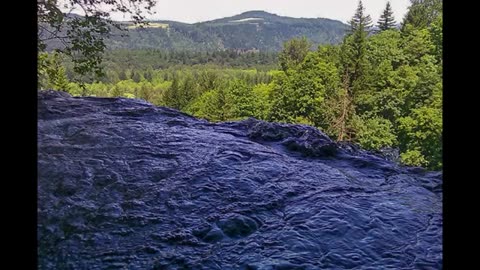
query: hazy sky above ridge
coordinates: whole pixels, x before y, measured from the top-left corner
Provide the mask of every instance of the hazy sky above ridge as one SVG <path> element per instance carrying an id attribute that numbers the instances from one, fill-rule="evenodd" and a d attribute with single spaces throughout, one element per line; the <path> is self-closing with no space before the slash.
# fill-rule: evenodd
<path id="1" fill-rule="evenodd" d="M 149 19 L 162 20 L 171 20 L 189 23 L 193 23 L 227 17 L 239 14 L 246 11 L 257 10 L 261 10 L 283 16 L 311 18 L 319 18 L 317 17 L 339 20 L 346 23 L 354 14 L 359 0 L 157 0 L 157 4 L 154 9 L 157 13 L 152 16 L 148 16 Z M 385 7 L 387 0 L 362 0 L 367 13 L 371 16 L 375 23 Z M 396 21 L 400 22 L 407 11 L 410 1 L 408 0 L 390 0 Z M 115 14 L 112 16 L 114 20 L 128 20 L 129 18 L 119 14 Z"/>

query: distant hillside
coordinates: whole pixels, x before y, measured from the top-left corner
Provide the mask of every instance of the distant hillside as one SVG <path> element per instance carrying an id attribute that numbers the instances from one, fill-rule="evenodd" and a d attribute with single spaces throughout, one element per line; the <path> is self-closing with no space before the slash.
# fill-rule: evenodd
<path id="1" fill-rule="evenodd" d="M 172 21 L 152 21 L 147 28 L 138 28 L 132 25 L 127 26 L 129 34 L 126 38 L 116 35 L 107 41 L 107 46 L 112 49 L 138 49 L 151 48 L 173 50 L 204 51 L 211 51 L 227 49 L 244 50 L 277 51 L 281 49 L 284 42 L 295 37 L 305 36 L 314 43 L 315 47 L 320 44 L 336 44 L 342 40 L 347 26 L 339 21 L 321 18 L 295 18 L 279 16 L 262 11 L 250 11 L 234 16 L 200 23 L 190 24 Z"/>

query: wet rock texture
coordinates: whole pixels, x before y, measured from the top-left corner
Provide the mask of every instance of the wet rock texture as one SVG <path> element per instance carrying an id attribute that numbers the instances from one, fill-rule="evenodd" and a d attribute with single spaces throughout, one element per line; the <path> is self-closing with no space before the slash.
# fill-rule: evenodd
<path id="1" fill-rule="evenodd" d="M 338 144 L 316 129 L 306 126 L 262 122 L 254 119 L 215 124 L 194 118 L 171 109 L 156 107 L 139 100 L 115 98 L 75 98 L 60 92 L 40 91 L 38 95 L 38 269 L 292 269 L 442 269 L 442 176 L 440 172 L 428 172 L 418 168 L 401 167 L 383 158 L 345 144 Z"/>

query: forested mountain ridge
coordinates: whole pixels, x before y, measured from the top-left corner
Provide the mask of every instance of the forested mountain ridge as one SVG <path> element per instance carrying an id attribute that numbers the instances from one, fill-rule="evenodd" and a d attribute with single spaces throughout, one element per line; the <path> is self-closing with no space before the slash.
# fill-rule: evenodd
<path id="1" fill-rule="evenodd" d="M 335 44 L 340 43 L 348 26 L 340 21 L 322 18 L 295 18 L 280 16 L 262 11 L 249 11 L 238 15 L 205 22 L 190 24 L 173 21 L 150 21 L 150 25 L 143 28 L 127 25 L 128 31 L 128 36 L 122 37 L 118 31 L 114 31 L 112 37 L 106 41 L 107 48 L 114 49 L 144 49 L 149 48 L 173 50 L 202 51 L 215 51 L 228 49 L 243 50 L 277 51 L 281 50 L 283 43 L 293 38 L 305 36 L 313 43 L 313 47 L 323 44 Z M 56 45 L 51 42 L 49 47 L 53 49 Z"/>

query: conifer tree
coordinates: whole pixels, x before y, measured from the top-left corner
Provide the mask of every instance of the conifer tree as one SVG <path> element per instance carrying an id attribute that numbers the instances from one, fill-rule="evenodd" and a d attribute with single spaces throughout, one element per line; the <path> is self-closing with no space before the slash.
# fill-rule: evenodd
<path id="1" fill-rule="evenodd" d="M 392 9 L 391 8 L 390 1 L 388 1 L 386 5 L 386 7 L 379 19 L 377 25 L 379 29 L 379 32 L 391 29 L 394 29 L 396 24 L 395 18 L 394 18 Z"/>
<path id="2" fill-rule="evenodd" d="M 131 77 L 134 82 L 138 83 L 140 82 L 142 78 L 140 73 L 138 72 L 132 71 L 132 73 Z"/>
<path id="3" fill-rule="evenodd" d="M 119 74 L 118 76 L 120 81 L 127 80 L 127 76 L 125 71 L 123 68 L 119 73 Z"/>
<path id="4" fill-rule="evenodd" d="M 144 76 L 145 80 L 150 81 L 148 82 L 152 82 L 153 77 L 152 72 L 153 74 L 153 70 L 150 68 L 148 69 L 144 72 Z"/>
<path id="5" fill-rule="evenodd" d="M 39 54 L 38 65 L 38 89 L 51 89 L 68 92 L 69 85 L 69 81 L 66 75 L 66 71 L 64 66 L 62 66 L 61 59 L 62 56 L 57 52 L 55 52 L 50 54 L 44 53 Z"/>
<path id="6" fill-rule="evenodd" d="M 66 75 L 64 67 L 60 66 L 57 71 L 56 75 L 53 82 L 53 89 L 61 91 L 68 92 L 69 90 L 69 81 Z"/>
<path id="7" fill-rule="evenodd" d="M 365 15 L 365 9 L 361 0 L 360 0 L 355 14 L 352 19 L 348 22 L 350 25 L 350 33 L 354 33 L 357 31 L 365 32 L 369 33 L 370 30 L 372 26 L 372 20 L 370 16 L 371 15 Z"/>
<path id="8" fill-rule="evenodd" d="M 164 102 L 166 106 L 177 109 L 180 109 L 181 105 L 179 101 L 181 97 L 180 96 L 180 87 L 178 79 L 176 75 L 174 75 L 171 86 L 165 91 L 163 98 L 163 102 Z"/>
<path id="9" fill-rule="evenodd" d="M 360 0 L 355 14 L 349 23 L 351 27 L 349 35 L 345 39 L 342 46 L 343 53 L 342 60 L 344 68 L 344 72 L 348 73 L 350 91 L 355 91 L 354 83 L 364 75 L 365 71 L 365 67 L 367 60 L 365 56 L 366 52 L 367 37 L 372 26 L 372 20 L 370 16 L 365 14 L 365 9 L 361 0 Z"/>

